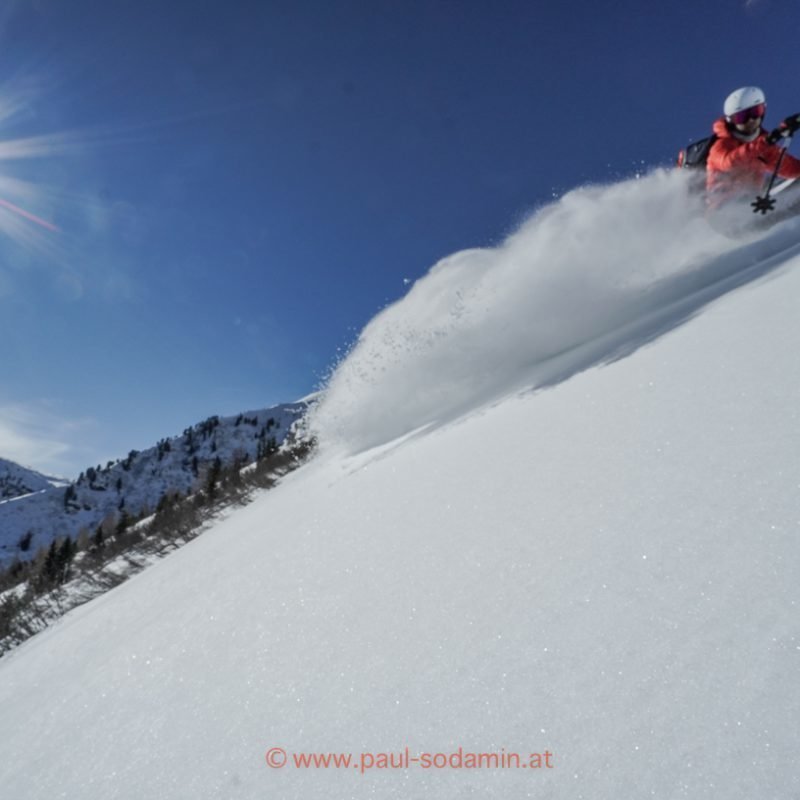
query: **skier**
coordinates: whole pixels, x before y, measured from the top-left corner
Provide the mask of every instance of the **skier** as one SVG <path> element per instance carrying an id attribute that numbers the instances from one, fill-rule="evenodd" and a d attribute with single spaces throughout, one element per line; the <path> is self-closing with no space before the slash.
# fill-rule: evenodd
<path id="1" fill-rule="evenodd" d="M 800 127 L 800 114 L 787 117 L 776 130 L 769 134 L 762 126 L 766 110 L 766 99 L 763 91 L 757 87 L 748 86 L 736 90 L 727 97 L 724 104 L 724 115 L 713 124 L 713 132 L 717 137 L 710 149 L 706 166 L 706 178 L 707 198 L 710 209 L 718 209 L 729 201 L 746 197 L 750 199 L 763 189 L 765 175 L 775 171 L 783 154 L 778 174 L 782 178 L 800 178 L 800 160 L 786 154 L 778 144 L 782 139 L 792 136 Z"/>

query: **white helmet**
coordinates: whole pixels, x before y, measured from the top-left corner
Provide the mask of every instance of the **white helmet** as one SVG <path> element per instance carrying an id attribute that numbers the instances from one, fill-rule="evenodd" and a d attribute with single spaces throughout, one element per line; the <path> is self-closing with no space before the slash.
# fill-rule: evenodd
<path id="1" fill-rule="evenodd" d="M 758 87 L 749 86 L 740 88 L 729 95 L 725 101 L 724 106 L 724 115 L 729 119 L 738 112 L 760 105 L 766 105 L 766 100 L 764 92 Z"/>

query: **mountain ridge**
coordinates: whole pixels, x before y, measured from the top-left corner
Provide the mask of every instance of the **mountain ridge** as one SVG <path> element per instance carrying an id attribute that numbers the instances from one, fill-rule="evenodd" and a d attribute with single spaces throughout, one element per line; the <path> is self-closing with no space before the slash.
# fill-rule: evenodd
<path id="1" fill-rule="evenodd" d="M 77 538 L 81 532 L 92 533 L 99 524 L 124 516 L 132 520 L 150 513 L 166 493 L 188 493 L 201 484 L 210 466 L 218 459 L 221 466 L 229 466 L 235 461 L 244 466 L 255 460 L 270 448 L 277 448 L 284 441 L 292 426 L 303 414 L 307 406 L 306 402 L 298 401 L 224 417 L 214 416 L 186 428 L 181 434 L 163 439 L 143 451 L 132 450 L 125 458 L 88 468 L 74 481 L 54 482 L 42 475 L 24 485 L 31 490 L 0 502 L 0 567 L 15 559 L 28 560 L 55 539 L 66 537 Z M 12 461 L 8 474 L 17 474 Z M 24 468 L 19 467 L 19 474 L 26 475 Z"/>
<path id="2" fill-rule="evenodd" d="M 65 479 L 49 476 L 13 461 L 0 457 L 0 501 L 10 500 L 40 491 L 47 490 L 56 486 L 62 486 L 69 482 Z"/>

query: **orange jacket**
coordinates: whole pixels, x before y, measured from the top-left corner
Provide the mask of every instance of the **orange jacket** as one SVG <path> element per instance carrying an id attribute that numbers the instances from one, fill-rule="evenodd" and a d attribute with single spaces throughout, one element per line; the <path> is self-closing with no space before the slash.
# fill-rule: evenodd
<path id="1" fill-rule="evenodd" d="M 734 136 L 723 116 L 714 123 L 713 132 L 718 136 L 709 153 L 706 169 L 706 184 L 709 198 L 714 205 L 742 194 L 757 194 L 763 190 L 765 176 L 774 170 L 782 152 L 782 148 L 767 141 L 767 132 L 763 127 L 756 139 L 751 142 L 744 142 Z M 780 178 L 800 178 L 800 161 L 787 153 L 783 158 L 779 174 Z"/>

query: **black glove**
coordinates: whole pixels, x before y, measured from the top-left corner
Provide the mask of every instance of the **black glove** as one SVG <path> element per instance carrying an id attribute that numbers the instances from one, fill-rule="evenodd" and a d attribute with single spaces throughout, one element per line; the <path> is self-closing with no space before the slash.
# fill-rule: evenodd
<path id="1" fill-rule="evenodd" d="M 786 118 L 781 124 L 781 127 L 785 127 L 793 134 L 800 130 L 800 114 L 796 114 Z"/>
<path id="2" fill-rule="evenodd" d="M 800 113 L 786 118 L 782 122 L 779 127 L 772 131 L 767 137 L 767 141 L 771 144 L 775 144 L 782 139 L 794 135 L 800 128 Z"/>

